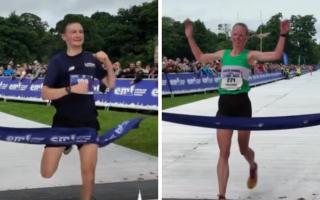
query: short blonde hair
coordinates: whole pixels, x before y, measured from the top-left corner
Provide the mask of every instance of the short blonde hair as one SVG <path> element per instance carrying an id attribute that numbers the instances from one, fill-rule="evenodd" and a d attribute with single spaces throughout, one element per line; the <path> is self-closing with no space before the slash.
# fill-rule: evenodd
<path id="1" fill-rule="evenodd" d="M 244 23 L 239 22 L 235 24 L 234 25 L 232 29 L 232 32 L 236 26 L 240 26 L 244 28 L 246 31 L 246 35 L 249 35 L 249 30 L 246 24 Z"/>

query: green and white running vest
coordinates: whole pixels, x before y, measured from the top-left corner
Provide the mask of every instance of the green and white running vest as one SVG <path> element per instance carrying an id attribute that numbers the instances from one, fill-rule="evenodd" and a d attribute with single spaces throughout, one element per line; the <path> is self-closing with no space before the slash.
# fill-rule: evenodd
<path id="1" fill-rule="evenodd" d="M 224 50 L 224 52 L 223 56 L 221 60 L 222 65 L 221 70 L 221 78 L 218 90 L 219 94 L 232 94 L 247 93 L 250 89 L 249 82 L 249 78 L 251 74 L 251 68 L 247 61 L 248 50 L 244 49 L 239 55 L 235 56 L 231 56 L 231 49 L 226 49 L 228 50 Z"/>

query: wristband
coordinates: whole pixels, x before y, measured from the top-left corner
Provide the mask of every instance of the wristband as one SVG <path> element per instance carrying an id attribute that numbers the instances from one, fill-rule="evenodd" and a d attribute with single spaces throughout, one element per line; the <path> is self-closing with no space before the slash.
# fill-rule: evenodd
<path id="1" fill-rule="evenodd" d="M 289 35 L 287 34 L 280 34 L 281 37 L 285 37 L 285 38 Z"/>
<path id="2" fill-rule="evenodd" d="M 65 86 L 65 91 L 66 91 L 68 95 L 72 93 L 71 90 L 71 86 L 67 86 L 66 88 Z"/>

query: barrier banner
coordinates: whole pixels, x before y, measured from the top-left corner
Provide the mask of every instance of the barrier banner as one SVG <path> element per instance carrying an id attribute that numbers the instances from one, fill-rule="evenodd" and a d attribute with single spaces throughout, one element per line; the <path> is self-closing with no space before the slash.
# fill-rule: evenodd
<path id="1" fill-rule="evenodd" d="M 251 75 L 249 78 L 249 82 L 250 86 L 253 86 L 270 82 L 276 81 L 284 78 L 283 74 L 280 72 L 276 72 L 274 73 L 269 73 L 261 74 Z"/>
<path id="2" fill-rule="evenodd" d="M 6 92 L 8 88 L 11 81 L 11 78 L 7 77 L 0 77 L 0 97 L 2 97 L 6 96 Z"/>
<path id="3" fill-rule="evenodd" d="M 157 110 L 158 106 L 158 83 L 156 79 L 151 79 L 143 80 L 135 84 L 131 84 L 132 79 L 116 79 L 116 88 L 105 93 L 101 93 L 99 90 L 99 81 L 94 79 L 93 86 L 93 92 L 96 102 L 97 106 L 115 107 L 124 108 L 140 109 L 151 110 Z M 0 97 L 6 99 L 10 99 L 26 101 L 35 101 L 46 102 L 41 97 L 41 90 L 43 83 L 44 78 L 41 78 L 34 80 L 27 78 L 21 80 L 18 78 L 13 79 L 10 77 L 0 77 Z"/>
<path id="4" fill-rule="evenodd" d="M 172 92 L 170 87 L 168 78 L 166 73 L 162 73 L 162 95 L 164 95 L 171 94 Z"/>
<path id="5" fill-rule="evenodd" d="M 162 78 L 163 76 L 163 80 L 162 87 L 163 95 L 174 94 L 182 94 L 198 92 L 203 92 L 213 90 L 217 90 L 219 85 L 220 77 L 215 77 L 210 75 L 206 75 L 199 73 L 166 73 L 168 74 L 163 73 Z M 274 73 L 270 73 L 254 75 L 250 76 L 249 81 L 250 86 L 253 86 L 270 82 L 271 82 L 285 78 L 281 72 L 276 72 Z"/>
<path id="6" fill-rule="evenodd" d="M 167 83 L 169 88 L 171 88 L 171 92 L 174 94 L 178 94 L 189 93 L 198 92 L 217 89 L 218 85 L 218 79 L 208 75 L 203 75 L 199 73 L 183 73 L 179 74 L 169 73 L 170 74 L 165 74 L 163 75 L 167 77 Z"/>
<path id="7" fill-rule="evenodd" d="M 110 91 L 108 91 L 104 94 L 97 91 L 99 87 L 95 88 L 95 95 L 96 105 L 101 106 L 119 107 L 124 108 L 140 109 L 153 110 L 157 110 L 158 104 L 158 84 L 156 80 L 143 80 L 135 84 L 131 84 L 131 80 L 122 79 L 118 79 L 116 83 L 116 88 Z"/>
<path id="8" fill-rule="evenodd" d="M 2 97 L 8 99 L 14 99 L 19 100 L 19 99 L 27 101 L 43 101 L 41 97 L 41 91 L 43 80 L 36 80 L 32 81 L 31 79 L 22 79 L 22 80 L 18 78 L 13 79 L 10 77 L 0 77 L 0 97 Z"/>

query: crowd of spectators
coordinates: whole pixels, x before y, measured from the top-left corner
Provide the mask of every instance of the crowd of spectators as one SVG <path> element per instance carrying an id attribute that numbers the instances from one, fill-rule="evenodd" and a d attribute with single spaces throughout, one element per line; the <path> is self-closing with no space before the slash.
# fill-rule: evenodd
<path id="1" fill-rule="evenodd" d="M 208 75 L 218 76 L 221 71 L 221 62 L 218 60 L 212 63 L 208 63 L 204 64 L 200 62 L 196 61 L 190 61 L 186 58 L 180 59 L 181 58 L 171 59 L 166 58 L 168 57 L 163 57 L 162 64 L 162 72 L 167 73 L 176 73 L 191 72 L 203 74 Z M 134 78 L 134 83 L 147 78 L 149 79 L 153 79 L 157 78 L 158 74 L 158 70 L 157 65 L 151 66 L 142 62 L 138 60 L 139 61 L 134 62 L 130 62 L 126 67 L 122 67 L 118 61 L 113 64 L 114 71 L 117 78 Z M 0 66 L 0 76 L 8 76 L 21 79 L 28 78 L 34 80 L 40 77 L 44 77 L 46 73 L 47 69 L 47 65 L 42 64 L 35 60 L 35 61 L 30 64 L 22 63 L 24 64 L 15 64 L 11 61 L 9 64 Z M 281 64 L 267 63 L 254 63 L 252 67 L 252 74 L 259 74 L 277 72 L 292 71 L 308 69 L 308 66 L 302 65 L 303 66 L 291 65 L 286 66 Z"/>
<path id="2" fill-rule="evenodd" d="M 209 75 L 218 76 L 221 71 L 221 63 L 219 60 L 212 63 L 208 63 L 204 64 L 200 62 L 196 61 L 190 61 L 186 58 L 180 59 L 181 58 L 171 59 L 166 58 L 168 57 L 163 57 L 162 62 L 162 72 L 167 73 L 179 73 L 190 72 L 204 74 Z M 302 65 L 303 66 L 293 65 L 285 65 L 274 63 L 258 63 L 258 62 L 253 64 L 252 68 L 252 74 L 260 74 L 277 72 L 292 71 L 296 72 L 299 68 L 299 70 L 308 69 L 308 66 Z"/>
<path id="3" fill-rule="evenodd" d="M 38 61 L 34 61 L 33 63 L 29 64 L 24 63 L 22 64 L 15 64 L 11 61 L 6 65 L 0 66 L 0 76 L 5 76 L 12 77 L 13 79 L 17 78 L 21 80 L 25 78 L 30 78 L 28 79 L 34 80 L 40 77 L 44 77 L 46 73 L 47 69 L 47 65 L 39 63 Z M 114 62 L 113 67 L 114 71 L 117 78 L 132 78 L 134 81 L 134 83 L 146 78 L 153 79 L 157 78 L 158 74 L 158 70 L 157 65 L 151 66 L 142 62 L 138 60 L 139 61 L 129 63 L 125 68 L 122 68 L 120 62 Z"/>
<path id="4" fill-rule="evenodd" d="M 125 68 L 121 68 L 121 66 L 119 62 L 115 62 L 114 65 L 114 69 L 117 77 L 120 78 L 135 78 L 138 76 L 142 78 L 157 78 L 158 73 L 158 69 L 156 65 L 152 66 L 151 66 L 148 64 L 144 64 L 140 61 L 139 60 L 135 62 L 130 62 Z"/>
<path id="5" fill-rule="evenodd" d="M 13 79 L 17 78 L 21 80 L 25 78 L 30 78 L 28 79 L 34 80 L 40 77 L 44 77 L 46 73 L 47 69 L 47 66 L 39 63 L 39 62 L 35 60 L 33 63 L 29 64 L 25 63 L 21 64 L 15 64 L 11 61 L 6 65 L 1 65 L 0 68 L 0 76 L 5 76 L 12 77 Z"/>
<path id="6" fill-rule="evenodd" d="M 180 59 L 181 58 L 171 59 L 166 58 L 168 57 L 163 57 L 162 62 L 162 72 L 167 73 L 174 73 L 193 72 L 200 73 L 209 74 L 217 76 L 218 74 L 221 70 L 221 64 L 218 60 L 212 63 L 208 63 L 204 64 L 200 62 L 196 61 L 190 61 L 186 58 Z"/>

